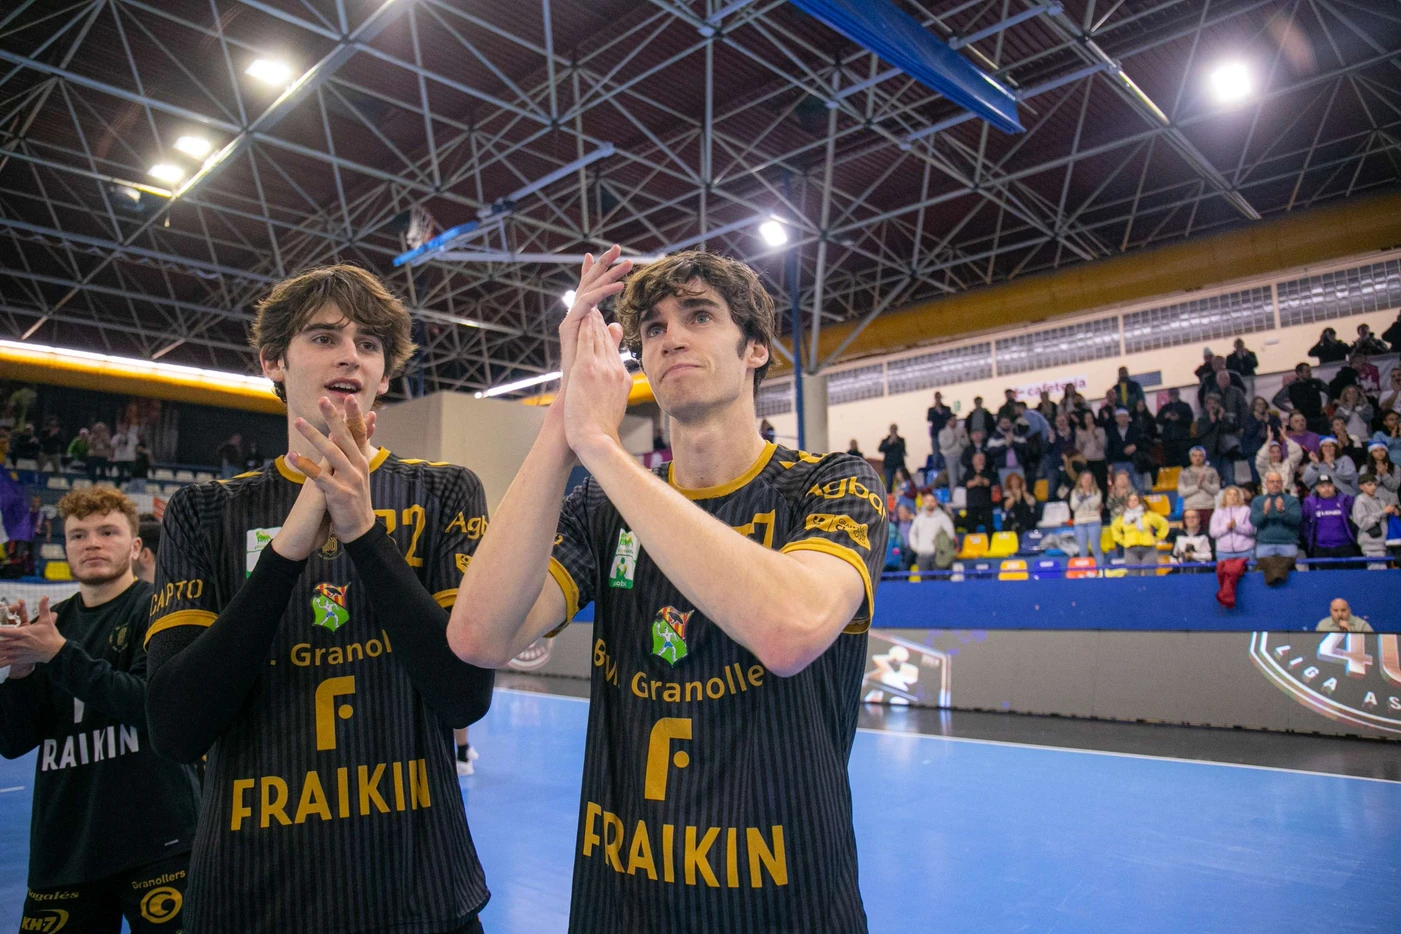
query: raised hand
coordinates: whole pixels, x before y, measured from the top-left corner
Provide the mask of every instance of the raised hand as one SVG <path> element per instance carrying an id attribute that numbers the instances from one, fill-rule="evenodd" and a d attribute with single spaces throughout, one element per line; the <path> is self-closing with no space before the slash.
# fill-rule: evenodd
<path id="1" fill-rule="evenodd" d="M 67 641 L 56 628 L 56 617 L 50 608 L 49 599 L 46 595 L 40 599 L 38 618 L 33 621 L 29 620 L 25 603 L 21 601 L 9 609 L 20 618 L 20 626 L 0 626 L 0 667 L 11 666 L 10 678 L 23 678 L 34 671 L 35 665 L 50 662 Z"/>
<path id="2" fill-rule="evenodd" d="M 561 351 L 561 395 L 570 380 L 582 323 L 591 312 L 596 312 L 601 301 L 622 291 L 625 285 L 621 280 L 634 268 L 631 260 L 618 261 L 622 249 L 616 243 L 595 260 L 591 254 L 586 254 L 582 264 L 580 278 L 575 290 L 575 299 L 559 328 Z"/>
<path id="3" fill-rule="evenodd" d="M 596 309 L 589 312 L 580 323 L 570 380 L 573 390 L 566 395 L 564 405 L 565 435 L 570 446 L 583 462 L 600 444 L 617 443 L 619 426 L 625 413 L 632 380 L 619 356 L 622 328 L 620 324 L 605 325 L 601 314 Z"/>
<path id="4" fill-rule="evenodd" d="M 296 427 L 322 456 L 324 466 L 313 475 L 308 472 L 308 485 L 317 485 L 325 499 L 325 508 L 330 517 L 331 528 L 342 541 L 353 540 L 366 533 L 374 524 L 375 518 L 371 502 L 369 478 L 370 471 L 367 445 L 358 444 L 347 423 L 360 419 L 359 404 L 353 397 L 347 400 L 344 414 L 338 411 L 328 398 L 322 397 L 318 403 L 330 435 L 329 439 L 303 418 L 297 420 Z M 300 470 L 305 460 L 299 454 L 297 466 Z"/>
<path id="5" fill-rule="evenodd" d="M 327 511 L 325 496 L 320 485 L 312 481 L 331 467 L 326 459 L 317 461 L 296 452 L 289 452 L 286 459 L 290 465 L 308 477 L 292 508 L 271 545 L 277 553 L 290 560 L 304 560 L 327 543 L 331 533 L 331 519 Z M 367 461 L 372 455 L 373 450 L 368 441 L 375 433 L 376 413 L 370 412 L 360 417 L 358 404 L 352 399 L 347 402 L 347 416 L 353 404 L 356 415 L 363 425 L 364 435 L 360 448 Z M 347 429 L 354 425 L 354 419 L 347 417 Z"/>

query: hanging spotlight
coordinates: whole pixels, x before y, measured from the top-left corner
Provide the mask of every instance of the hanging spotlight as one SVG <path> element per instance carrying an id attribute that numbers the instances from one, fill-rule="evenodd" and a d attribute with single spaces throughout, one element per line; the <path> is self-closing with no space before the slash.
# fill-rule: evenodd
<path id="1" fill-rule="evenodd" d="M 257 59 L 248 66 L 245 73 L 252 77 L 271 85 L 284 87 L 291 83 L 293 75 L 291 67 L 283 62 L 267 59 Z"/>
<path id="2" fill-rule="evenodd" d="M 148 175 L 160 181 L 170 184 L 178 183 L 184 176 L 184 170 L 178 166 L 166 163 L 159 163 L 152 166 L 148 171 Z"/>
<path id="3" fill-rule="evenodd" d="M 206 138 L 188 135 L 179 137 L 173 146 L 176 150 L 197 160 L 204 159 L 212 149 L 212 144 Z"/>
<path id="4" fill-rule="evenodd" d="M 1251 96 L 1254 91 L 1254 82 L 1249 68 L 1243 61 L 1224 63 L 1213 70 L 1209 80 L 1214 97 L 1220 104 L 1234 104 Z"/>
<path id="5" fill-rule="evenodd" d="M 775 220 L 769 220 L 760 225 L 759 230 L 760 236 L 769 247 L 780 247 L 786 244 L 789 238 L 786 226 Z"/>

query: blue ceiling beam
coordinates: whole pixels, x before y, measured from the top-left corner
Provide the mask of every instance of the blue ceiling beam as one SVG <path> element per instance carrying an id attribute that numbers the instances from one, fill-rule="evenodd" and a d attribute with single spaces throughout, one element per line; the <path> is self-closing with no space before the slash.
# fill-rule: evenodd
<path id="1" fill-rule="evenodd" d="M 1007 133 L 1024 132 L 1016 111 L 1016 98 L 1011 90 L 976 67 L 889 0 L 789 0 L 792 4 L 904 72 L 912 78 Z"/>

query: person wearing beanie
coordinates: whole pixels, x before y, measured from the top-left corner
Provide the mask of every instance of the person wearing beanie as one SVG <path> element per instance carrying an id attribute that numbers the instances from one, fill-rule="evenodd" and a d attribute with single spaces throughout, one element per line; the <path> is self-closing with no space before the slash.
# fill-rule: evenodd
<path id="1" fill-rule="evenodd" d="M 1357 556 L 1358 552 L 1356 541 L 1350 522 L 1354 498 L 1339 491 L 1331 475 L 1325 472 L 1319 475 L 1313 491 L 1302 503 L 1303 537 L 1310 558 L 1340 558 Z M 1354 569 L 1353 565 L 1333 564 L 1322 565 L 1325 570 Z"/>
<path id="2" fill-rule="evenodd" d="M 1293 478 L 1304 456 L 1304 448 L 1281 431 L 1276 431 L 1258 453 L 1256 459 L 1256 471 L 1262 479 L 1269 470 L 1278 470 L 1287 481 Z"/>
<path id="3" fill-rule="evenodd" d="M 1363 556 L 1370 558 L 1385 558 L 1387 554 L 1387 534 L 1390 518 L 1401 514 L 1396 494 L 1378 486 L 1376 476 L 1369 472 L 1359 475 L 1359 494 L 1354 500 L 1351 515 L 1352 522 L 1357 528 L 1357 541 Z M 1386 563 L 1368 563 L 1368 570 L 1386 570 Z"/>
<path id="4" fill-rule="evenodd" d="M 1308 489 L 1313 490 L 1323 474 L 1330 475 L 1339 492 L 1354 497 L 1358 494 L 1357 478 L 1358 474 L 1356 465 L 1350 457 L 1340 453 L 1340 444 L 1337 438 L 1332 436 L 1325 436 L 1320 439 L 1318 453 L 1309 452 L 1309 463 L 1305 465 L 1301 479 Z"/>

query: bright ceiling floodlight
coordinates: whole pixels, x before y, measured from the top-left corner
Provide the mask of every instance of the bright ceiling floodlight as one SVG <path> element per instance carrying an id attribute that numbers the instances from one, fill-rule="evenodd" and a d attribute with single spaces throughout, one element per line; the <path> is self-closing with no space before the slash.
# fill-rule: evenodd
<path id="1" fill-rule="evenodd" d="M 160 181 L 170 184 L 178 183 L 184 176 L 184 170 L 178 166 L 166 163 L 159 163 L 152 166 L 148 171 L 148 175 Z"/>
<path id="2" fill-rule="evenodd" d="M 212 144 L 205 138 L 197 136 L 181 136 L 175 141 L 174 148 L 196 160 L 204 159 L 212 149 Z"/>
<path id="3" fill-rule="evenodd" d="M 789 238 L 786 226 L 776 220 L 769 220 L 760 225 L 759 232 L 765 243 L 771 247 L 780 247 L 786 244 Z"/>
<path id="4" fill-rule="evenodd" d="M 1210 75 L 1210 82 L 1213 93 L 1217 101 L 1222 104 L 1233 104 L 1250 96 L 1255 91 L 1251 72 L 1244 62 L 1230 62 L 1217 67 Z"/>
<path id="5" fill-rule="evenodd" d="M 257 59 L 248 66 L 245 73 L 252 77 L 271 85 L 280 86 L 285 86 L 291 83 L 293 75 L 291 67 L 285 63 L 267 59 Z"/>
<path id="6" fill-rule="evenodd" d="M 562 297 L 563 302 L 567 308 L 572 308 L 576 297 L 576 290 L 571 289 L 565 292 Z"/>

